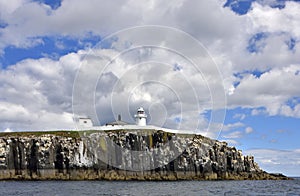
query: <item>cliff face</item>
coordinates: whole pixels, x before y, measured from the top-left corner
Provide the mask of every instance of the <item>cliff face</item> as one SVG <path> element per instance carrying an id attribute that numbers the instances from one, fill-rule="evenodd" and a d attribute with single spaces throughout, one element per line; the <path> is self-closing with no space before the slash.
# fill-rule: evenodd
<path id="1" fill-rule="evenodd" d="M 233 147 L 229 147 L 226 143 L 217 141 L 198 135 L 192 135 L 174 134 L 156 130 L 146 131 L 118 130 L 120 131 L 111 131 L 99 132 L 95 131 L 77 132 L 54 132 L 24 133 L 4 134 L 0 135 L 0 179 L 36 179 L 93 180 L 97 179 L 120 180 L 167 180 L 190 179 L 284 179 L 284 176 L 277 176 L 271 175 L 261 170 L 255 162 L 252 156 L 243 156 L 241 152 Z"/>

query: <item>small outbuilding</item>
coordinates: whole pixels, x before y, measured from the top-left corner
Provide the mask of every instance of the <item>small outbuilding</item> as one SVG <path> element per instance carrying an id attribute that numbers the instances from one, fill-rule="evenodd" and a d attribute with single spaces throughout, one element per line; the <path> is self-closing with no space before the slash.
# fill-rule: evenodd
<path id="1" fill-rule="evenodd" d="M 90 118 L 86 118 L 82 117 L 80 118 L 79 119 L 79 126 L 82 127 L 93 127 L 93 123 L 91 119 Z"/>

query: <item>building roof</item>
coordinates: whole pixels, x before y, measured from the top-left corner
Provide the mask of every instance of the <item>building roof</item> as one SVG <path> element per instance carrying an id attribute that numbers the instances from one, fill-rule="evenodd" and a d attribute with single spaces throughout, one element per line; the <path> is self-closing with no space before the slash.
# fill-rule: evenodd
<path id="1" fill-rule="evenodd" d="M 140 112 L 144 112 L 144 111 L 143 107 L 139 107 L 137 110 L 137 112 L 142 111 Z"/>
<path id="2" fill-rule="evenodd" d="M 128 125 L 128 123 L 125 123 L 127 122 L 117 120 L 117 121 L 106 123 L 106 127 L 108 125 L 113 125 L 111 126 L 118 125 Z"/>
<path id="3" fill-rule="evenodd" d="M 87 117 L 80 117 L 77 119 L 90 119 L 91 121 L 91 118 Z"/>
<path id="4" fill-rule="evenodd" d="M 127 125 L 129 124 L 121 120 L 121 116 L 119 113 L 118 118 L 118 120 L 112 122 L 106 123 L 106 127 L 108 125 L 113 125 L 111 126 L 118 125 Z"/>

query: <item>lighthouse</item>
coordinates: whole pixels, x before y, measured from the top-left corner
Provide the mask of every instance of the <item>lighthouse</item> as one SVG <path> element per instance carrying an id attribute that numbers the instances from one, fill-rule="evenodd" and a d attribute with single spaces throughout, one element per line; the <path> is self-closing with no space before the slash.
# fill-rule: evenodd
<path id="1" fill-rule="evenodd" d="M 146 115 L 144 110 L 141 106 L 140 108 L 138 108 L 137 112 L 134 116 L 136 120 L 136 125 L 141 126 L 146 126 L 146 121 L 147 115 Z"/>

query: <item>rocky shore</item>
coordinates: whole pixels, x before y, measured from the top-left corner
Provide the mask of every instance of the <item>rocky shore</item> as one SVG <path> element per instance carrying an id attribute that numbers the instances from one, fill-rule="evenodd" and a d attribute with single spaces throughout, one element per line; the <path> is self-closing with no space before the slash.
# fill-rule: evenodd
<path id="1" fill-rule="evenodd" d="M 233 147 L 229 147 L 226 142 L 221 142 L 204 137 L 200 135 L 186 134 L 178 134 L 170 133 L 159 130 L 132 130 L 98 131 L 89 130 L 91 131 L 78 131 L 28 132 L 0 133 L 0 180 L 263 180 L 290 179 L 282 175 L 276 174 L 270 174 L 260 169 L 252 156 L 243 156 L 241 151 Z"/>

